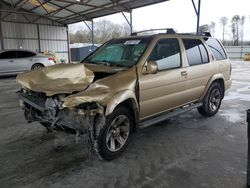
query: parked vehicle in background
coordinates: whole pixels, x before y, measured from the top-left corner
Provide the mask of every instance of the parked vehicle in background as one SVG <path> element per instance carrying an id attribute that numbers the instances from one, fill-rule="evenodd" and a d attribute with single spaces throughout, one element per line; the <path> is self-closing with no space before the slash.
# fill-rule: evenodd
<path id="1" fill-rule="evenodd" d="M 244 61 L 250 61 L 250 53 L 246 53 L 244 56 Z"/>
<path id="2" fill-rule="evenodd" d="M 23 72 L 29 70 L 37 69 L 42 67 L 54 65 L 54 58 L 52 57 L 37 53 L 32 51 L 27 50 L 23 50 L 16 49 L 12 50 L 8 50 L 0 51 L 0 74 L 1 76 L 6 75 L 15 75 Z"/>
<path id="3" fill-rule="evenodd" d="M 19 92 L 20 104 L 24 110 L 24 115 L 28 122 L 38 121 L 49 130 L 61 130 L 80 134 L 87 133 L 91 150 L 101 159 L 111 160 L 119 156 L 127 146 L 132 134 L 139 128 L 151 125 L 192 109 L 197 108 L 199 113 L 208 117 L 215 115 L 219 109 L 226 90 L 231 86 L 231 63 L 221 43 L 209 34 L 203 35 L 178 34 L 168 29 L 166 33 L 143 36 L 136 34 L 129 37 L 114 39 L 106 43 L 91 54 L 79 64 L 59 65 L 18 75 L 17 80 L 23 87 Z"/>

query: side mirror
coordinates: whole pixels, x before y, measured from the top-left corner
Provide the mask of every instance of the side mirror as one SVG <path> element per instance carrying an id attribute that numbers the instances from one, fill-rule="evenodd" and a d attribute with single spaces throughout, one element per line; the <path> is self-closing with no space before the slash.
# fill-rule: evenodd
<path id="1" fill-rule="evenodd" d="M 143 68 L 143 74 L 156 74 L 158 71 L 158 67 L 157 62 L 153 61 L 149 62 L 148 61 L 147 66 L 146 64 Z"/>

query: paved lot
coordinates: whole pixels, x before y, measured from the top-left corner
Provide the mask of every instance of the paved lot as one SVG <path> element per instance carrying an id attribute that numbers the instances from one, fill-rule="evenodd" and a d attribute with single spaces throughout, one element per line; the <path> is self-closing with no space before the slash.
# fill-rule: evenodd
<path id="1" fill-rule="evenodd" d="M 19 87 L 15 82 L 15 78 L 0 78 L 0 187 L 71 187 L 139 187 L 202 188 L 245 188 L 247 139 L 246 132 L 246 109 L 250 108 L 250 62 L 233 62 L 233 85 L 224 100 L 220 111 L 216 116 L 209 118 L 204 118 L 195 110 L 142 130 L 135 135 L 126 152 L 119 158 L 111 162 L 101 162 L 90 154 L 86 147 L 86 139 L 76 142 L 75 136 L 62 133 L 51 133 L 47 134 L 45 129 L 36 123 L 26 124 L 21 110 L 18 106 L 18 102 L 15 92 Z"/>

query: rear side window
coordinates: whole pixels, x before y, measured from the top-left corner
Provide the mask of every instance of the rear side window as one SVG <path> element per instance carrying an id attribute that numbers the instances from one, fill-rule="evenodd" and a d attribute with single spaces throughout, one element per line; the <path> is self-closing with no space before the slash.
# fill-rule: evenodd
<path id="1" fill-rule="evenodd" d="M 7 59 L 16 58 L 16 51 L 5 51 L 7 52 L 2 52 L 0 55 L 0 59 Z"/>
<path id="2" fill-rule="evenodd" d="M 173 69 L 181 66 L 181 56 L 180 52 L 179 41 L 176 39 L 162 39 L 157 42 L 157 43 L 149 57 L 148 61 L 154 61 L 157 63 L 159 71 L 160 70 Z"/>
<path id="3" fill-rule="evenodd" d="M 209 62 L 208 55 L 207 51 L 205 47 L 201 41 L 202 40 L 196 39 L 183 39 L 183 42 L 186 50 L 188 61 L 190 66 L 195 65 L 197 65 L 207 63 Z"/>
<path id="4" fill-rule="evenodd" d="M 36 55 L 35 53 L 27 51 L 17 51 L 17 57 L 19 58 L 23 58 L 32 57 Z"/>
<path id="5" fill-rule="evenodd" d="M 217 61 L 218 60 L 222 60 L 227 58 L 226 54 L 223 48 L 220 43 L 219 43 L 217 39 L 213 38 L 204 38 L 204 39 L 211 50 L 213 54 Z"/>

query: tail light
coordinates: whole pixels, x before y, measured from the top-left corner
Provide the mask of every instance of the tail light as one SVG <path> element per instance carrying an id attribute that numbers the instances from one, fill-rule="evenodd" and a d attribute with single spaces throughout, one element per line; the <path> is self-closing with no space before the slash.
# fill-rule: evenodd
<path id="1" fill-rule="evenodd" d="M 53 61 L 55 64 L 56 62 L 54 57 L 53 57 L 49 57 L 48 60 Z"/>

